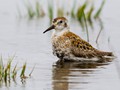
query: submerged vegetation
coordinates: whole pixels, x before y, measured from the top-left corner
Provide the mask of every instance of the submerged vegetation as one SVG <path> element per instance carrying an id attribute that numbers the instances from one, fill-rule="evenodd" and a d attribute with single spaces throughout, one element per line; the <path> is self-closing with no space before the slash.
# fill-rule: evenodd
<path id="1" fill-rule="evenodd" d="M 54 14 L 58 16 L 70 15 L 71 17 L 79 19 L 77 20 L 80 21 L 81 24 L 83 21 L 83 11 L 85 11 L 85 15 L 88 21 L 91 21 L 92 18 L 97 19 L 95 18 L 99 18 L 102 11 L 103 7 L 105 3 L 105 0 L 103 0 L 99 8 L 98 9 L 98 10 L 95 11 L 95 9 L 94 2 L 90 2 L 89 0 L 85 0 L 85 1 L 82 5 L 78 6 L 77 7 L 78 8 L 75 8 L 76 6 L 76 1 L 74 1 L 73 6 L 69 12 L 67 10 L 65 13 L 63 5 L 62 7 L 58 7 L 58 5 L 56 9 L 58 11 L 55 11 L 54 7 L 55 8 L 54 6 L 53 8 L 53 1 L 49 0 L 51 1 L 48 1 L 48 8 L 47 13 L 49 14 L 46 14 L 41 5 L 40 6 L 40 2 L 36 1 L 35 5 L 34 5 L 28 1 L 26 5 L 25 3 L 25 7 L 27 12 L 27 16 L 31 19 L 34 17 L 38 18 L 43 17 L 43 16 L 48 15 L 48 16 L 50 19 L 54 17 Z M 89 5 L 90 6 L 89 8 L 91 9 L 86 10 Z M 20 8 L 18 11 L 19 15 L 20 13 Z M 93 15 L 93 11 L 94 11 L 96 12 L 94 14 Z M 53 12 L 54 10 L 55 12 Z M 76 11 L 78 12 L 75 12 Z"/>
<path id="2" fill-rule="evenodd" d="M 4 65 L 3 63 L 3 59 L 1 56 L 0 61 L 0 83 L 5 83 L 5 85 L 10 84 L 11 80 L 15 82 L 16 80 L 16 76 L 18 79 L 18 77 L 21 78 L 22 81 L 26 79 L 27 77 L 28 79 L 28 76 L 25 75 L 26 68 L 26 64 L 25 62 L 21 68 L 16 66 L 18 65 L 17 64 L 14 66 L 12 66 L 12 64 L 14 57 L 10 58 L 8 58 L 8 60 L 7 65 Z M 29 76 L 30 77 L 34 69 L 35 68 L 33 68 L 29 75 Z M 18 71 L 20 73 L 21 74 L 17 77 Z"/>
<path id="3" fill-rule="evenodd" d="M 53 18 L 53 12 L 54 14 L 53 10 L 53 6 L 51 2 L 48 2 L 48 13 L 50 21 L 51 23 Z"/>
<path id="4" fill-rule="evenodd" d="M 105 0 L 103 0 L 103 1 L 97 11 L 96 12 L 95 7 L 93 3 L 92 4 L 87 1 L 82 5 L 78 7 L 80 8 L 77 9 L 76 17 L 73 18 L 77 18 L 77 19 L 80 23 L 80 25 L 84 28 L 85 27 L 84 20 L 85 22 L 84 17 L 85 15 L 86 20 L 90 25 L 92 28 L 92 20 L 95 20 L 101 17 L 100 16 L 102 10 L 105 3 Z M 89 6 L 89 8 L 87 11 L 87 7 Z M 89 5 L 90 3 L 92 5 Z M 84 15 L 83 13 L 84 11 Z M 72 14 L 71 16 L 73 16 Z"/>
<path id="5" fill-rule="evenodd" d="M 56 0 L 57 4 L 55 8 L 55 6 L 53 6 L 53 0 L 49 0 L 47 6 L 47 13 L 45 13 L 45 9 L 44 11 L 40 3 L 41 2 L 36 1 L 36 3 L 33 3 L 27 2 L 27 4 L 25 4 L 26 9 L 27 13 L 26 13 L 29 19 L 40 18 L 45 17 L 43 16 L 48 16 L 51 24 L 53 18 L 57 16 L 57 17 L 64 16 L 68 16 L 76 20 L 80 23 L 80 26 L 84 29 L 82 30 L 86 30 L 87 37 L 87 41 L 89 42 L 89 38 L 88 25 L 93 29 L 93 22 L 101 22 L 100 17 L 103 7 L 105 3 L 105 0 L 102 1 L 98 9 L 96 8 L 95 7 L 94 1 L 85 0 L 85 2 L 83 3 L 80 4 L 82 5 L 76 5 L 76 1 L 74 1 L 72 8 L 71 7 L 70 11 L 65 11 L 64 6 L 63 4 L 60 8 L 59 6 L 59 2 L 57 1 Z M 96 40 L 96 42 L 98 41 L 100 34 L 103 28 L 103 25 L 102 28 L 100 23 L 100 26 L 101 28 Z M 20 14 L 20 10 L 18 10 L 19 15 Z"/>
<path id="6" fill-rule="evenodd" d="M 103 1 L 100 7 L 94 16 L 94 18 L 99 18 L 101 12 L 105 3 L 105 0 L 103 0 Z"/>
<path id="7" fill-rule="evenodd" d="M 38 1 L 37 0 L 34 6 L 29 2 L 28 2 L 24 4 L 25 6 L 26 13 L 25 17 L 27 17 L 30 19 L 37 18 L 39 18 L 45 16 L 45 15 L 44 11 L 42 7 Z M 18 13 L 20 17 L 23 17 L 25 16 L 22 16 L 22 13 L 19 7 L 18 8 Z"/>
<path id="8" fill-rule="evenodd" d="M 58 8 L 57 11 L 57 17 L 61 17 L 64 16 L 64 9 L 62 8 Z"/>

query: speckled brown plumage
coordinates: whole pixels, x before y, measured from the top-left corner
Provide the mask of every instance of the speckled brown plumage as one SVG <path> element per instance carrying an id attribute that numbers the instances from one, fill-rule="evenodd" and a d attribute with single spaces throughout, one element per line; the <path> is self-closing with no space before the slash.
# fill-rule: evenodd
<path id="1" fill-rule="evenodd" d="M 82 57 L 87 58 L 98 57 L 100 58 L 104 56 L 112 56 L 112 52 L 106 52 L 100 51 L 91 46 L 90 44 L 82 39 L 78 36 L 71 32 L 68 31 L 66 32 L 62 35 L 58 37 L 54 36 L 53 37 L 53 47 L 55 51 L 54 50 L 54 54 L 55 52 L 60 59 L 60 54 L 62 59 L 64 56 L 64 55 L 68 55 L 72 53 L 75 57 Z M 66 51 L 67 50 L 69 51 Z"/>
<path id="2" fill-rule="evenodd" d="M 67 24 L 67 19 L 63 17 L 58 17 L 60 18 L 56 18 L 53 20 L 53 24 L 52 28 L 54 26 L 55 31 L 52 36 L 52 40 L 53 54 L 57 56 L 58 58 L 63 59 L 69 59 L 67 60 L 73 59 L 75 60 L 81 58 L 94 58 L 92 57 L 103 58 L 105 56 L 113 56 L 112 52 L 106 52 L 95 49 L 94 47 L 84 40 L 82 39 L 77 35 L 69 31 L 69 28 Z M 49 28 L 48 28 L 45 32 L 49 30 Z"/>

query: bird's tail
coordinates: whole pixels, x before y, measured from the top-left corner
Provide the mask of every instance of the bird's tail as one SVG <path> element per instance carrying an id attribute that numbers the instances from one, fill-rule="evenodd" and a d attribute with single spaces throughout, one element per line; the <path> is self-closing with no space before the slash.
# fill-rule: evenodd
<path id="1" fill-rule="evenodd" d="M 102 56 L 113 56 L 115 55 L 111 52 L 98 51 L 97 50 L 98 57 L 99 55 Z"/>

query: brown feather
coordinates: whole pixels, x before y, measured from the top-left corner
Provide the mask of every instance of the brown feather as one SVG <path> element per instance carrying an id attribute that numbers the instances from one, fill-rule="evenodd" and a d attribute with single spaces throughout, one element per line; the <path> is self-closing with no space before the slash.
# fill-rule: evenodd
<path id="1" fill-rule="evenodd" d="M 98 50 L 96 50 L 96 53 L 101 56 L 114 56 L 112 52 L 106 52 Z"/>
<path id="2" fill-rule="evenodd" d="M 68 37 L 71 42 L 71 50 L 74 55 L 78 57 L 83 57 L 87 58 L 85 57 L 90 58 L 94 57 L 99 56 L 97 57 L 106 56 L 112 56 L 114 55 L 110 52 L 106 52 L 100 51 L 91 46 L 90 44 L 82 39 L 78 36 L 71 32 L 67 32 L 69 33 L 65 33 L 64 36 L 64 37 Z"/>

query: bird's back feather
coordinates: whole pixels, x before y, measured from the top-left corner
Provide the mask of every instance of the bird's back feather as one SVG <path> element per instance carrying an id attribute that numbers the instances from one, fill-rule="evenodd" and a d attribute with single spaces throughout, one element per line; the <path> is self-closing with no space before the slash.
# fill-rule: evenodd
<path id="1" fill-rule="evenodd" d="M 71 43 L 71 50 L 74 55 L 78 57 L 86 57 L 84 58 L 88 57 L 87 58 L 97 57 L 98 55 L 98 57 L 107 56 L 113 56 L 112 52 L 108 52 L 100 51 L 96 49 L 93 47 L 91 47 L 93 46 L 89 44 L 89 43 L 82 39 L 78 36 L 71 32 L 69 32 L 64 35 L 67 36 L 69 39 Z"/>
<path id="2" fill-rule="evenodd" d="M 110 56 L 114 55 L 110 52 L 106 52 L 100 51 L 94 48 L 94 47 L 84 40 L 80 38 L 80 37 L 73 33 L 69 31 L 66 32 L 59 36 L 54 37 L 53 44 L 53 46 L 55 50 L 54 50 L 57 55 L 58 56 L 62 56 L 62 58 L 66 55 L 71 54 L 76 57 L 78 57 L 90 58 L 97 57 Z"/>

